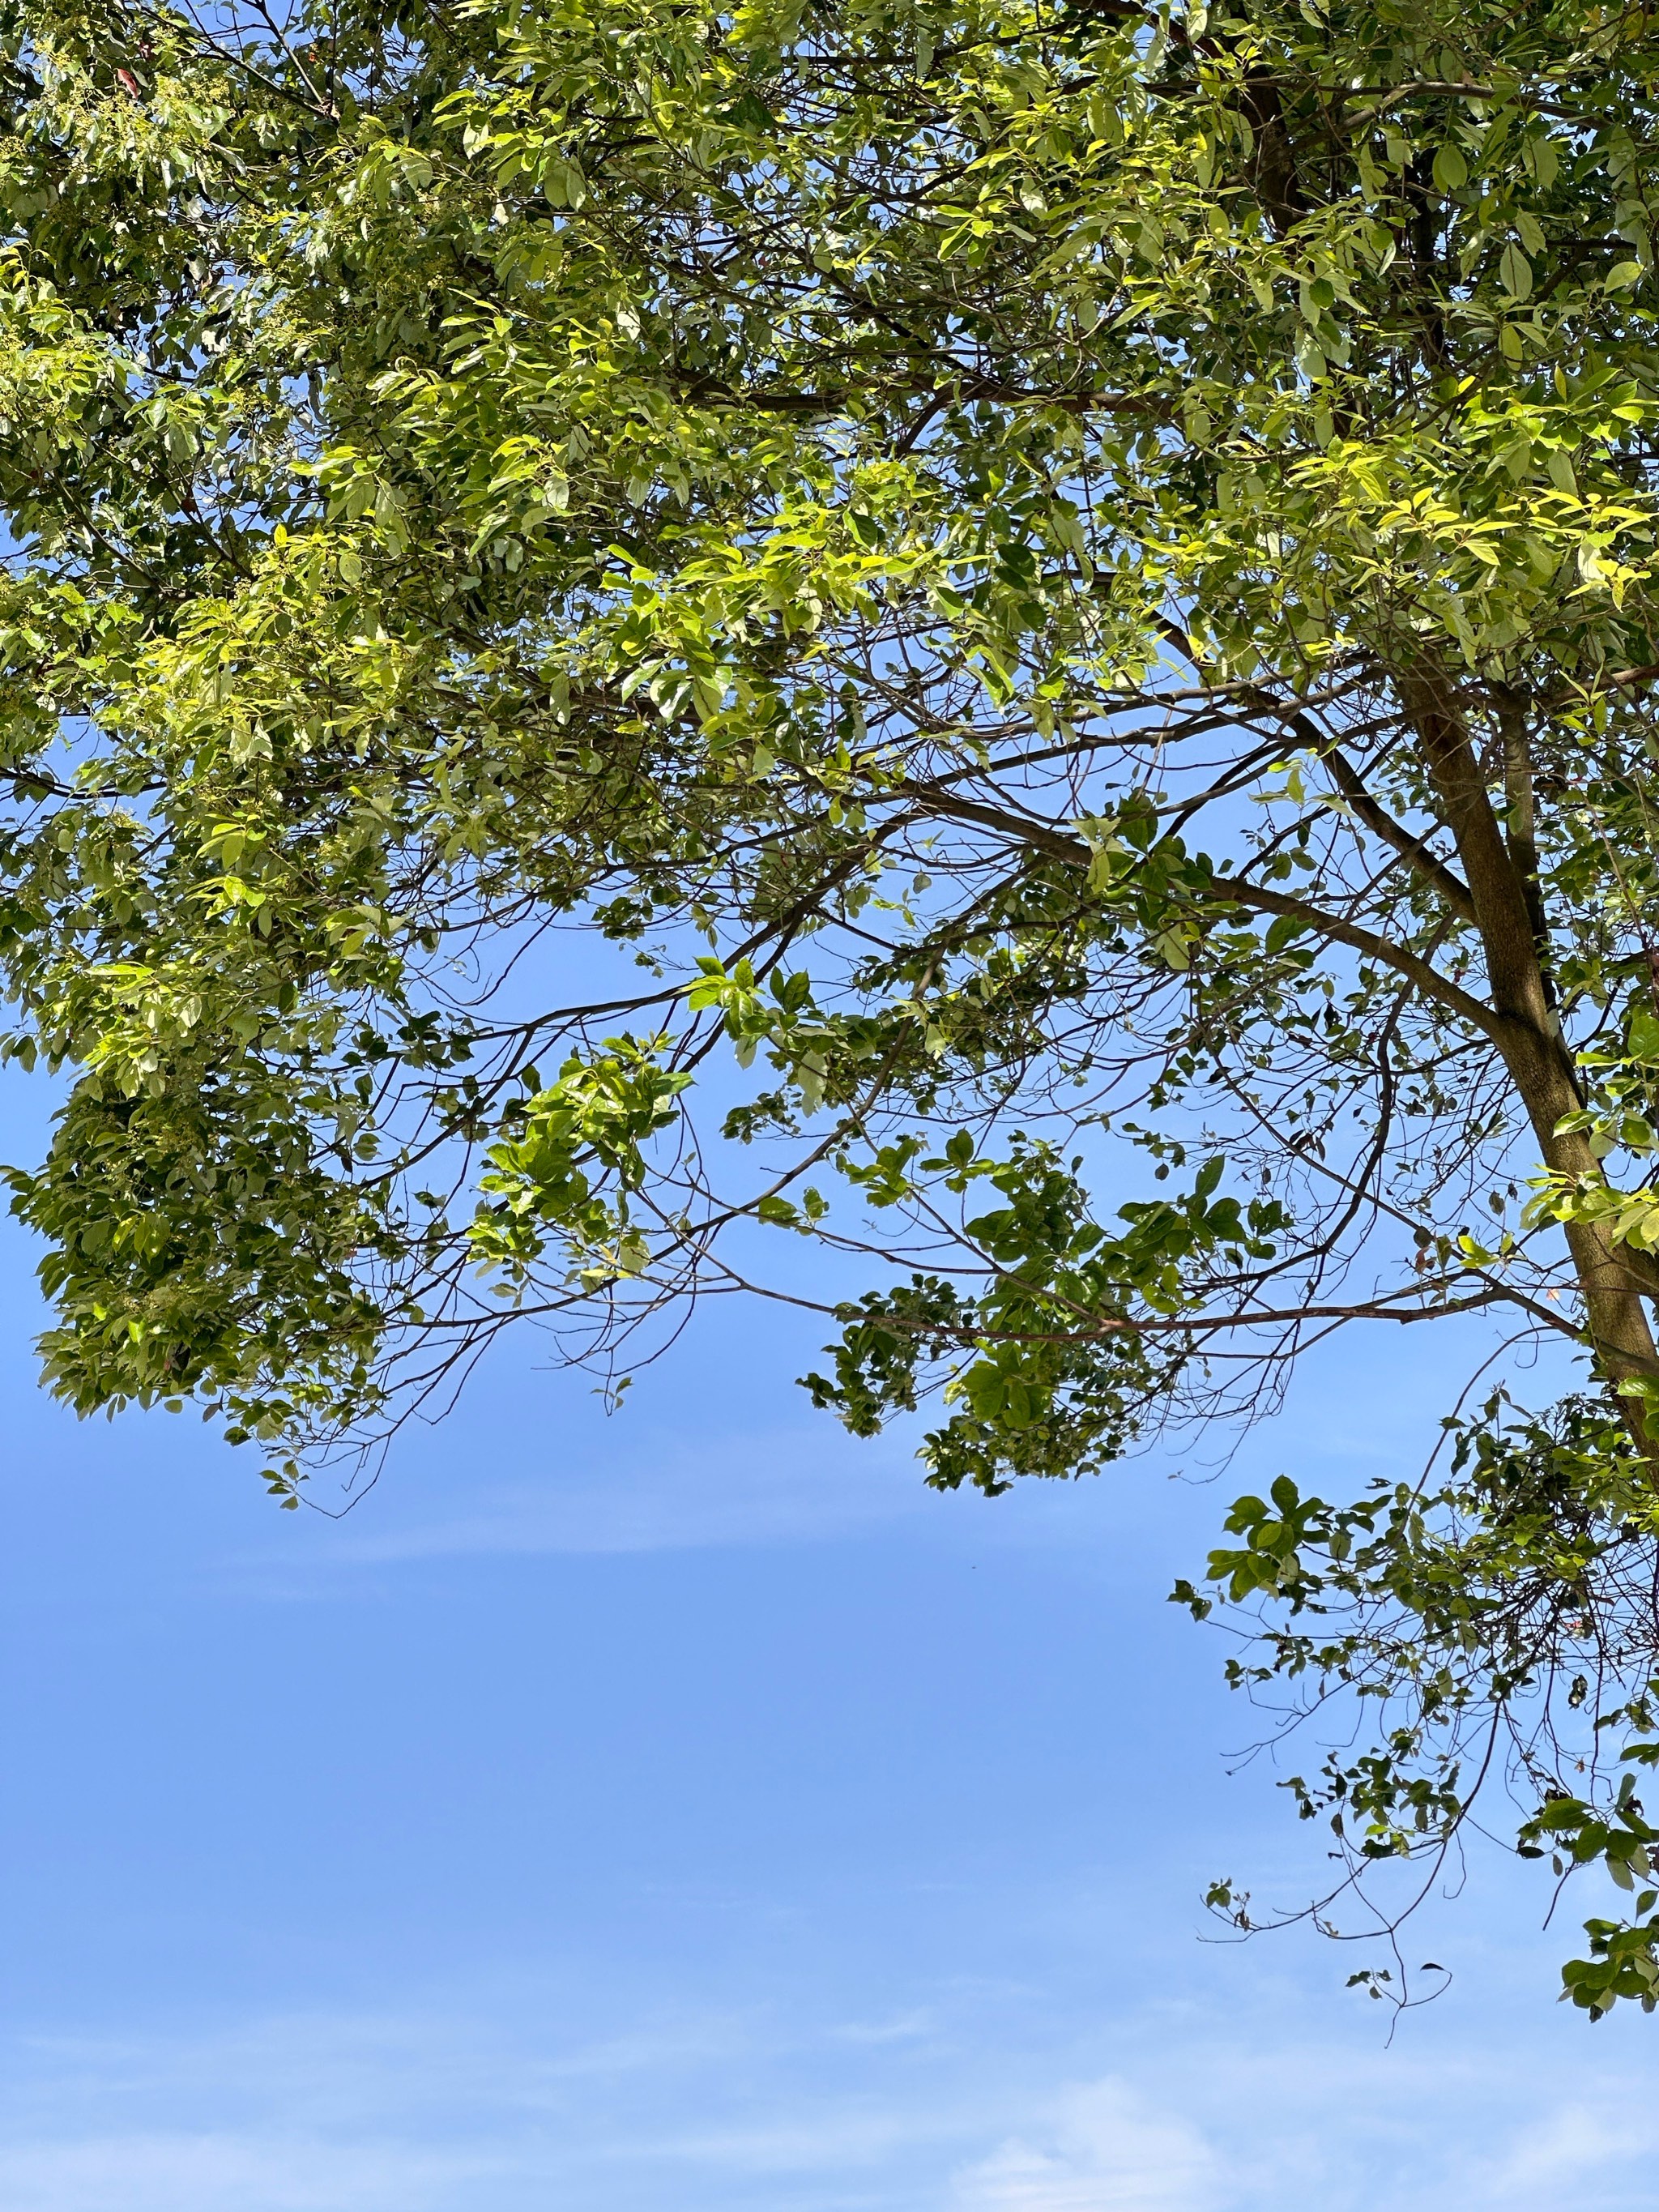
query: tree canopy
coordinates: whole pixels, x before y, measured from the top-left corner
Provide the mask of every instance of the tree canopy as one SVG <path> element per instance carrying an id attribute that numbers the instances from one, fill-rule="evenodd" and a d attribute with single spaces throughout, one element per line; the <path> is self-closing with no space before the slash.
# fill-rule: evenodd
<path id="1" fill-rule="evenodd" d="M 538 1322 L 615 1390 L 699 1295 L 775 1293 L 823 1310 L 831 1340 L 809 1392 L 860 1436 L 927 1405 L 927 1479 L 945 1487 L 1097 1471 L 1170 1423 L 1229 1422 L 1272 1405 L 1300 1353 L 1340 1326 L 1406 1364 L 1426 1325 L 1483 1313 L 1512 1350 L 1558 1345 L 1577 1378 L 1554 1406 L 1512 1403 L 1503 1362 L 1449 1422 L 1442 1458 L 1333 1503 L 1282 1477 L 1178 1597 L 1242 1634 L 1233 1678 L 1291 1717 L 1356 1696 L 1368 1729 L 1294 1787 L 1339 1856 L 1320 1924 L 1390 1930 L 1460 1844 L 1483 1786 L 1515 1800 L 1522 1852 L 1606 1869 L 1632 1896 L 1565 1972 L 1590 2014 L 1659 1991 L 1643 1768 L 1658 1762 L 1659 868 L 1656 865 L 1659 37 L 1646 9 L 1573 0 L 1230 0 L 1212 9 L 1073 0 L 8 0 L 0 47 L 1 948 L 11 1059 L 66 1073 L 49 1157 L 12 1173 L 15 1212 L 45 1240 L 49 1384 L 77 1411 L 198 1401 L 295 1504 L 315 1456 L 380 1437 L 514 1323 Z"/>

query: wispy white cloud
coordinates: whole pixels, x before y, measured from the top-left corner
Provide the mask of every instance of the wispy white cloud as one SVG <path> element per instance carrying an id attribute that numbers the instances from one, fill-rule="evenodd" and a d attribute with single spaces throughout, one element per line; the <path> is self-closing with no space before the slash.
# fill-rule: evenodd
<path id="1" fill-rule="evenodd" d="M 499 2184 L 512 2162 L 398 2142 L 336 2142 L 259 2131 L 197 2133 L 160 2130 L 95 2136 L 87 2140 L 11 2143 L 0 2148 L 0 2198 L 11 2212 L 438 2212 L 438 2208 L 489 2202 L 487 2185 Z"/>
<path id="2" fill-rule="evenodd" d="M 830 2032 L 836 2039 L 855 2045 L 878 2045 L 910 2042 L 937 2025 L 937 2014 L 928 2009 L 911 2009 L 890 2017 L 865 2021 L 858 2021 L 844 2022 L 833 2027 Z"/>
<path id="3" fill-rule="evenodd" d="M 1507 2212 L 1540 2212 L 1588 2194 L 1601 2207 L 1651 2208 L 1659 2199 L 1652 2178 L 1659 2142 L 1659 2123 L 1644 2089 L 1631 2094 L 1623 2095 L 1567 2099 L 1520 2125 L 1504 2152 L 1471 2175 L 1471 2201 L 1507 2208 Z"/>
<path id="4" fill-rule="evenodd" d="M 465 1481 L 465 1510 L 422 1513 L 409 1486 L 371 1494 L 347 1522 L 329 1531 L 327 1564 L 337 1568 L 471 1555 L 605 1554 L 816 1540 L 866 1528 L 924 1508 L 931 1502 L 913 1465 L 900 1452 L 876 1451 L 854 1456 L 827 1448 L 822 1434 L 787 1430 L 702 1443 L 647 1435 L 605 1468 L 551 1468 L 538 1480 Z M 452 1509 L 458 1486 L 446 1483 L 446 1505 Z"/>
<path id="5" fill-rule="evenodd" d="M 1218 2190 L 1218 2161 L 1210 2144 L 1191 2123 L 1154 2105 L 1144 2094 L 1119 2080 L 1109 2078 L 1074 2090 L 1060 2101 L 1048 2125 L 1039 2136 L 1013 2137 L 957 2175 L 952 2204 L 957 2212 L 1210 2212 L 1224 2201 Z"/>
<path id="6" fill-rule="evenodd" d="M 16 2038 L 0 2055 L 0 2203 L 7 2212 L 544 2212 L 554 2203 L 591 2212 L 726 2212 L 727 2207 L 799 2208 L 799 2212 L 908 2212 L 928 2171 L 944 2173 L 975 2123 L 971 2109 L 950 2090 L 899 2096 L 861 2081 L 817 2079 L 848 2045 L 823 2023 L 793 2037 L 775 2021 L 725 2014 L 662 2019 L 586 2039 L 520 2019 L 507 2027 L 473 2011 L 407 2016 L 294 2014 L 201 2034 L 130 2039 Z"/>
<path id="7" fill-rule="evenodd" d="M 1535 2047 L 1487 2039 L 1459 2055 L 1285 2038 L 1164 2038 L 1152 2032 L 1122 2072 L 1065 2092 L 988 2153 L 956 2169 L 947 2212 L 1274 2212 L 1316 2203 L 1325 2212 L 1549 2212 L 1585 2189 L 1607 2212 L 1653 2212 L 1659 2130 L 1644 2073 L 1567 2043 L 1550 2065 Z"/>
<path id="8" fill-rule="evenodd" d="M 1561 2042 L 1556 2063 L 1516 2043 L 1382 2052 L 1372 2039 L 1313 2041 L 1264 2016 L 1229 2025 L 1147 2012 L 1119 2030 L 1112 2070 L 1056 2088 L 1031 2048 L 1000 2045 L 990 2012 L 942 1984 L 925 2006 L 860 2021 L 767 2009 L 632 2016 L 593 1990 L 569 1988 L 552 2008 L 527 1984 L 401 2015 L 301 2014 L 129 2039 L 16 2039 L 0 2056 L 0 2203 L 10 2212 L 1547 2212 L 1587 2186 L 1608 2212 L 1651 2212 L 1659 2120 L 1650 2118 L 1635 2044 Z"/>

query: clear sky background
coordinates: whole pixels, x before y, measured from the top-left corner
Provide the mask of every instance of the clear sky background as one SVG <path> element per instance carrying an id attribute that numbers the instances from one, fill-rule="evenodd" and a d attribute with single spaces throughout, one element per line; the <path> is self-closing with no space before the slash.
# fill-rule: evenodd
<path id="1" fill-rule="evenodd" d="M 1166 1454 L 1090 1482 L 983 1499 L 927 1493 L 902 1437 L 858 1446 L 791 1388 L 823 1333 L 799 1318 L 729 1306 L 708 1313 L 614 1419 L 522 1335 L 492 1361 L 449 1424 L 406 1438 L 377 1490 L 343 1523 L 273 1509 L 247 1454 L 225 1450 L 191 1417 L 76 1425 L 34 1386 L 33 1254 L 9 1225 L 0 1237 L 0 1382 L 6 1409 L 0 1644 L 0 2202 L 11 2212 L 1272 2212 L 1659 2206 L 1659 2019 L 1587 2023 L 1554 2002 L 1556 1966 L 1595 1893 L 1542 1935 L 1546 1884 L 1494 1862 L 1413 1942 L 1456 1969 L 1451 1993 L 1398 2029 L 1342 1982 L 1354 1959 L 1301 1934 L 1234 1948 L 1204 1942 L 1203 1885 L 1222 1872 L 1295 1903 L 1322 1871 L 1319 1836 L 1291 1819 L 1267 1768 L 1226 1771 L 1250 1724 L 1218 1680 L 1223 1645 L 1163 1601 L 1173 1577 L 1200 1565 L 1227 1498 L 1287 1467 L 1326 1489 L 1417 1463 L 1469 1350 L 1400 1334 L 1349 1338 L 1214 1484 Z M 0 1157 L 33 1157 L 47 1099 L 19 1081 L 0 1091 Z"/>

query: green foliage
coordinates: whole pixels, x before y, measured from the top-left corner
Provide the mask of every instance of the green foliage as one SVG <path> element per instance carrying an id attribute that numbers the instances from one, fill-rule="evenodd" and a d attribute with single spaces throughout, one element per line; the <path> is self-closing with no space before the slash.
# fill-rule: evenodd
<path id="1" fill-rule="evenodd" d="M 894 1412 L 915 1410 L 923 1360 L 941 1370 L 943 1401 L 963 1409 L 924 1440 L 921 1454 L 934 1487 L 956 1489 L 965 1480 L 994 1496 L 1018 1475 L 1072 1477 L 1096 1471 L 1140 1434 L 1146 1412 L 1166 1401 L 1188 1353 L 1178 1335 L 1159 1345 L 1156 1322 L 1182 1309 L 1182 1263 L 1219 1249 L 1231 1263 L 1273 1255 L 1266 1232 L 1282 1225 L 1282 1212 L 1273 1202 L 1211 1200 L 1224 1168 L 1219 1158 L 1206 1163 L 1187 1200 L 1132 1202 L 1118 1210 L 1127 1231 L 1115 1238 L 1090 1219 L 1075 1162 L 1067 1170 L 1044 1144 L 1017 1144 L 1009 1159 L 975 1158 L 968 1133 L 957 1133 L 940 1158 L 920 1163 L 959 1194 L 983 1176 L 1007 1203 L 965 1221 L 963 1233 L 994 1267 L 993 1286 L 969 1300 L 947 1282 L 916 1275 L 908 1286 L 842 1309 L 834 1382 L 815 1374 L 805 1379 L 817 1405 L 834 1407 L 853 1434 L 872 1435 Z M 894 1181 L 915 1158 L 908 1143 L 878 1154 L 874 1169 L 848 1168 L 879 1205 L 896 1202 Z"/>
<path id="2" fill-rule="evenodd" d="M 1583 1391 L 1547 1419 L 1461 1431 L 1452 1477 L 1328 1506 L 1286 1483 L 1236 1508 L 1205 1607 L 1243 1609 L 1261 1665 L 1390 1706 L 1379 1741 L 1303 1794 L 1356 1836 L 1357 1872 L 1443 1847 L 1494 1773 L 1564 1863 L 1633 1870 L 1641 1808 L 1570 1745 L 1629 1726 L 1659 1662 L 1639 1587 L 1659 1487 L 1656 732 L 1656 51 L 1646 15 L 1583 0 L 1189 6 L 969 0 L 469 0 L 452 8 L 308 0 L 253 20 L 148 0 L 21 0 L 0 10 L 0 975 L 12 1012 L 0 1051 L 64 1085 L 49 1156 L 11 1177 L 15 1211 L 46 1242 L 48 1381 L 81 1411 L 193 1399 L 266 1449 L 285 1505 L 318 1458 L 382 1437 L 517 1316 L 615 1382 L 703 1292 L 777 1290 L 839 1332 L 810 1392 L 860 1435 L 932 1403 L 922 1457 L 942 1487 L 1098 1469 L 1169 1425 L 1249 1418 L 1325 1330 L 1489 1316 L 1583 1363 Z M 1574 1995 L 1643 1995 L 1648 1905 L 1594 1926 Z M 1476 1723 L 1519 1730 L 1498 1770 L 1468 1753 Z"/>
<path id="3" fill-rule="evenodd" d="M 1251 1656 L 1229 1663 L 1234 1686 L 1309 1715 L 1346 1697 L 1374 1712 L 1361 1753 L 1332 1752 L 1317 1776 L 1286 1781 L 1303 1819 L 1327 1820 L 1344 1871 L 1338 1888 L 1312 1909 L 1320 1920 L 1376 1865 L 1405 1862 L 1411 1895 L 1421 1891 L 1421 1863 L 1437 1871 L 1458 1842 L 1486 1778 L 1508 1776 L 1522 1802 L 1516 1845 L 1524 1857 L 1551 1857 L 1556 1876 L 1598 1865 L 1626 1893 L 1650 1876 L 1650 1847 L 1659 1837 L 1644 1815 L 1632 1768 L 1659 1764 L 1659 1684 L 1639 1678 L 1652 1653 L 1656 1516 L 1647 1466 L 1606 1401 L 1570 1397 L 1546 1420 L 1511 1413 L 1499 1393 L 1473 1422 L 1447 1424 L 1453 1445 L 1448 1474 L 1412 1485 L 1380 1478 L 1355 1505 L 1336 1509 L 1281 1476 L 1270 1499 L 1241 1498 L 1226 1523 L 1243 1543 L 1212 1553 L 1206 1578 L 1232 1606 L 1251 1607 L 1264 1630 Z M 1652 2009 L 1659 1986 L 1659 1928 L 1653 1890 L 1641 1890 L 1630 1923 L 1589 1922 L 1590 1956 L 1565 1968 L 1565 1993 L 1598 2018 L 1622 1996 Z M 1251 1926 L 1249 1899 L 1218 1883 L 1209 1901 L 1233 1925 Z M 1185 1582 L 1172 1595 L 1202 1620 L 1217 1601 Z M 1614 1686 L 1635 1676 L 1641 1686 L 1621 1704 Z"/>
<path id="4" fill-rule="evenodd" d="M 688 1073 L 661 1069 L 653 1055 L 667 1040 L 659 1037 L 643 1045 L 625 1036 L 609 1040 L 604 1056 L 590 1065 L 574 1057 L 564 1064 L 556 1085 L 528 1097 L 502 1119 L 513 1135 L 490 1146 L 479 1188 L 486 1194 L 470 1228 L 471 1243 L 482 1267 L 516 1284 L 525 1281 L 546 1248 L 543 1231 L 550 1225 L 564 1236 L 577 1265 L 575 1280 L 593 1287 L 638 1269 L 648 1256 L 643 1242 L 630 1224 L 627 1195 L 645 1182 L 647 1169 L 642 1146 L 674 1119 L 674 1097 L 693 1079 Z M 616 1193 L 608 1201 L 597 1181 L 608 1176 Z"/>

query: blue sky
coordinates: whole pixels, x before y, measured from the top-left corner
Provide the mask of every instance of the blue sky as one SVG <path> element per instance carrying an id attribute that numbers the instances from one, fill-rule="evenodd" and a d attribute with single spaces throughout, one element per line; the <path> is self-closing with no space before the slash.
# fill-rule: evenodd
<path id="1" fill-rule="evenodd" d="M 1163 1601 L 1171 1578 L 1202 1560 L 1226 1496 L 1287 1466 L 1327 1488 L 1416 1460 L 1468 1348 L 1358 1336 L 1334 1349 L 1218 1482 L 1176 1481 L 1168 1454 L 1091 1482 L 985 1500 L 927 1493 L 902 1437 L 857 1446 L 791 1389 L 822 1331 L 778 1312 L 711 1310 L 610 1420 L 579 1379 L 540 1370 L 532 1337 L 505 1346 L 447 1425 L 406 1437 L 379 1486 L 345 1522 L 273 1510 L 248 1459 L 167 1415 L 76 1425 L 33 1386 L 32 1254 L 10 1228 L 0 1238 L 0 1353 L 8 1409 L 0 1664 L 4 1790 L 0 1825 L 0 2200 L 13 2212 L 1065 2212 L 1539 2209 L 1591 2191 L 1602 2208 L 1659 2206 L 1659 2022 L 1617 2017 L 1595 2029 L 1553 2002 L 1556 1964 L 1591 1894 L 1549 1936 L 1539 1882 L 1497 1863 L 1422 1928 L 1422 1952 L 1456 1968 L 1453 1990 L 1385 2041 L 1381 2010 L 1341 1986 L 1352 1960 L 1300 1935 L 1236 1948 L 1203 1942 L 1202 1886 L 1223 1871 L 1293 1902 L 1320 1873 L 1318 1838 L 1287 1818 L 1269 1770 L 1226 1771 L 1249 1723 L 1218 1682 L 1221 1647 Z M 1 1094 L 0 1152 L 33 1151 L 46 1097 L 15 1083 Z"/>

